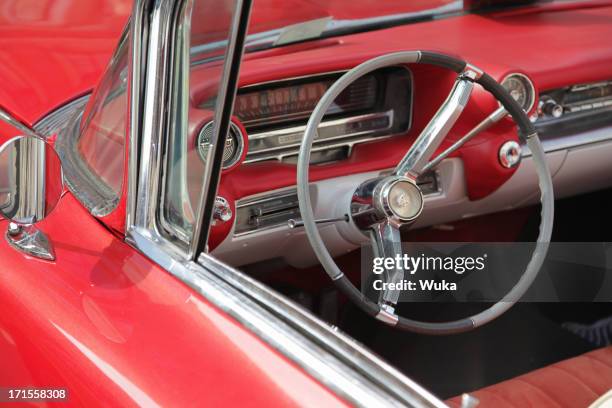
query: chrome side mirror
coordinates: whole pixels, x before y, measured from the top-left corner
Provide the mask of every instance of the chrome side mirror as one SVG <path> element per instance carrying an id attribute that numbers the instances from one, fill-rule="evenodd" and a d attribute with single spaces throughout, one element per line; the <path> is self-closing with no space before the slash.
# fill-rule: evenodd
<path id="1" fill-rule="evenodd" d="M 33 256 L 49 260 L 55 259 L 52 248 L 48 240 L 40 230 L 36 229 L 34 225 L 48 216 L 56 206 L 63 191 L 63 179 L 60 159 L 53 147 L 40 138 L 32 136 L 18 136 L 8 141 L 0 147 L 0 214 L 5 218 L 11 221 L 7 234 L 7 239 L 12 246 Z"/>

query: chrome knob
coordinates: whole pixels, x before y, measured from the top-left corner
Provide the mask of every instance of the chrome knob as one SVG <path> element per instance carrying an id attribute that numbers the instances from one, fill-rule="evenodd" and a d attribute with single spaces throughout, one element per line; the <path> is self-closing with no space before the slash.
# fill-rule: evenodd
<path id="1" fill-rule="evenodd" d="M 542 111 L 547 115 L 551 116 L 555 118 L 558 118 L 562 116 L 564 112 L 563 106 L 562 106 L 552 99 L 547 99 L 542 105 Z"/>
<path id="2" fill-rule="evenodd" d="M 515 141 L 507 141 L 500 147 L 499 154 L 499 161 L 502 166 L 506 168 L 512 168 L 519 164 L 521 159 L 521 154 L 522 150 L 520 145 Z"/>
<path id="3" fill-rule="evenodd" d="M 233 214 L 231 207 L 228 201 L 224 197 L 216 196 L 213 212 L 213 222 L 216 223 L 216 221 L 227 222 L 232 218 Z"/>
<path id="4" fill-rule="evenodd" d="M 8 230 L 7 231 L 10 236 L 16 236 L 20 234 L 22 230 L 22 226 L 16 223 L 12 222 L 10 222 L 8 226 Z"/>

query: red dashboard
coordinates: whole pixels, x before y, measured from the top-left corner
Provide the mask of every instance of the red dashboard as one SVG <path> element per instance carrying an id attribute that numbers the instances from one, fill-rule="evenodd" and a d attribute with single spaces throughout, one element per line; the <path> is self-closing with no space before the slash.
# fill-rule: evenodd
<path id="1" fill-rule="evenodd" d="M 495 14 L 455 17 L 283 47 L 246 55 L 241 69 L 240 88 L 244 89 L 294 78 L 345 71 L 372 57 L 392 52 L 408 50 L 432 50 L 459 56 L 500 80 L 511 72 L 523 73 L 533 81 L 537 92 L 570 85 L 612 79 L 612 54 L 603 38 L 609 38 L 612 33 L 612 6 L 601 2 L 592 2 L 579 8 L 565 5 L 542 6 Z M 412 74 L 411 127 L 401 135 L 353 146 L 349 156 L 342 160 L 312 166 L 310 176 L 313 181 L 394 167 L 446 97 L 455 78 L 455 74 L 433 66 L 417 65 L 407 67 Z M 500 165 L 496 152 L 505 141 L 517 140 L 516 127 L 506 118 L 470 141 L 454 154 L 463 160 L 468 197 L 472 200 L 481 199 L 499 188 L 515 172 Z M 295 185 L 295 164 L 272 160 L 243 164 L 222 176 L 220 193 L 232 203 L 246 197 Z M 496 100 L 480 88 L 476 88 L 464 113 L 440 149 L 445 149 L 497 108 Z M 270 112 L 281 108 L 274 103 L 276 95 L 282 103 L 283 93 L 300 92 L 299 88 L 279 87 L 280 93 L 264 94 L 270 98 Z M 253 115 L 246 100 L 249 94 L 239 91 L 236 109 L 246 115 Z M 223 240 L 229 231 L 226 225 L 213 228 L 213 246 Z M 323 92 L 324 86 L 301 89 L 314 95 Z M 571 35 L 580 25 L 581 36 Z"/>

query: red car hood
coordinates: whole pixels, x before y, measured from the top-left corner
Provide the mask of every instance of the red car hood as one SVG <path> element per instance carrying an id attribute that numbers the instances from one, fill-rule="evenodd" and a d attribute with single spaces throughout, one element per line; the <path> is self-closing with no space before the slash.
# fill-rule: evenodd
<path id="1" fill-rule="evenodd" d="M 3 0 L 0 9 L 0 104 L 29 123 L 33 123 L 47 112 L 73 98 L 90 90 L 98 81 L 109 60 L 123 28 L 131 12 L 131 2 L 124 0 L 37 0 L 33 1 L 19 0 Z"/>
<path id="2" fill-rule="evenodd" d="M 132 10 L 133 0 L 3 0 L 0 10 L 0 105 L 32 124 L 47 113 L 65 102 L 89 91 L 96 85 L 108 62 Z M 251 31 L 259 32 L 317 18 L 332 16 L 336 19 L 364 18 L 441 6 L 452 0 L 392 0 L 382 3 L 378 0 L 258 0 L 253 7 L 251 22 Z"/>

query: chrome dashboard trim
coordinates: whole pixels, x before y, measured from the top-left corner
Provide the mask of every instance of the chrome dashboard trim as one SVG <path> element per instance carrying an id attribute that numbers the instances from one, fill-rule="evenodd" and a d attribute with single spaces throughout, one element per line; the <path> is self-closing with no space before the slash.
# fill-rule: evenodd
<path id="1" fill-rule="evenodd" d="M 323 78 L 327 76 L 336 75 L 341 75 L 347 72 L 347 70 L 335 70 L 321 73 L 317 73 L 301 75 L 272 80 L 263 81 L 250 84 L 243 86 L 239 88 L 238 93 L 242 93 L 244 91 L 248 91 L 254 88 L 270 85 L 277 85 L 300 80 L 311 79 Z"/>
<path id="2" fill-rule="evenodd" d="M 236 204 L 236 209 L 241 208 L 250 205 L 261 203 L 273 198 L 288 196 L 297 193 L 296 186 L 289 186 L 278 189 L 255 194 L 244 198 L 239 200 Z"/>
<path id="3" fill-rule="evenodd" d="M 607 142 L 612 142 L 612 126 L 609 126 L 591 130 L 581 133 L 552 138 L 541 138 L 541 143 L 545 153 L 551 153 L 562 150 L 569 150 L 579 148 L 598 143 Z M 526 144 L 521 144 L 522 152 L 521 157 L 523 158 L 530 157 L 532 154 L 529 148 Z"/>
<path id="4" fill-rule="evenodd" d="M 369 136 L 375 133 L 384 131 L 392 128 L 394 119 L 394 110 L 390 110 L 383 112 L 373 113 L 326 121 L 321 124 L 320 128 L 329 128 L 335 126 L 356 123 L 365 120 L 388 117 L 389 123 L 386 127 L 370 131 L 370 130 L 345 134 L 331 137 L 316 139 L 315 143 L 319 145 L 317 149 L 313 151 L 337 147 L 346 146 L 351 147 L 357 144 L 375 140 L 380 140 L 403 134 L 406 132 L 377 136 Z M 281 146 L 264 149 L 247 154 L 246 163 L 250 163 L 274 159 L 281 161 L 284 157 L 297 155 L 299 151 L 300 139 L 297 142 Z M 256 134 L 249 137 L 249 140 L 259 140 L 277 136 L 302 134 L 307 126 L 295 126 L 290 128 L 284 128 Z M 288 149 L 294 149 L 290 151 L 278 154 L 274 154 L 273 152 L 285 150 Z M 340 143 L 331 144 L 325 143 L 329 141 L 344 141 Z M 249 154 L 263 157 L 249 158 Z M 358 138 L 355 140 L 349 140 L 354 138 Z"/>
<path id="5" fill-rule="evenodd" d="M 290 186 L 279 189 L 256 194 L 240 200 L 236 202 L 236 216 L 234 220 L 234 224 L 230 232 L 232 237 L 239 237 L 274 229 L 281 227 L 284 228 L 288 228 L 288 224 L 284 223 L 275 225 L 271 225 L 255 229 L 237 233 L 235 232 L 237 224 L 238 210 L 247 206 L 260 204 L 267 201 L 290 196 L 295 194 L 297 197 L 297 190 L 295 186 Z"/>
<path id="6" fill-rule="evenodd" d="M 388 117 L 391 123 L 385 128 L 378 130 L 385 130 L 391 127 L 394 116 L 394 112 L 392 109 L 387 111 L 371 113 L 326 121 L 322 123 L 319 129 L 350 123 L 354 123 L 366 119 Z M 255 133 L 248 138 L 251 140 L 258 140 L 268 138 L 273 136 L 303 132 L 307 126 L 303 125 L 304 126 L 296 126 L 285 128 L 268 131 L 267 132 Z M 327 138 L 318 138 L 317 141 L 331 140 L 363 134 L 365 132 L 355 132 L 357 133 Z M 275 150 L 299 146 L 299 142 L 276 148 L 272 148 L 268 150 Z"/>
<path id="7" fill-rule="evenodd" d="M 350 116 L 343 118 L 322 121 L 320 127 L 328 127 L 351 123 L 387 115 L 390 120 L 389 127 L 370 131 L 357 132 L 350 134 L 315 140 L 312 147 L 313 152 L 331 148 L 344 147 L 349 147 L 349 155 L 354 145 L 377 140 L 382 140 L 408 133 L 412 129 L 414 94 L 414 76 L 411 69 L 404 65 L 399 65 L 395 67 L 405 70 L 409 76 L 410 86 L 408 122 L 405 130 L 392 134 L 369 137 L 369 135 L 392 128 L 395 120 L 395 109 Z M 251 153 L 248 149 L 244 164 L 270 160 L 282 161 L 285 157 L 296 156 L 299 152 L 300 141 L 284 146 L 265 149 Z M 239 88 L 239 92 L 253 88 L 269 85 L 275 85 L 298 80 L 323 78 L 331 75 L 347 73 L 346 69 L 334 71 L 298 76 L 256 83 Z M 248 134 L 248 141 L 263 139 L 281 134 L 303 133 L 306 128 L 306 124 L 298 126 Z M 271 155 L 261 158 L 249 158 L 250 154 L 263 155 L 267 152 L 276 151 L 293 148 L 298 148 L 293 151 L 277 155 Z M 362 136 L 359 140 L 350 141 L 317 147 L 317 144 L 323 144 L 327 141 L 348 139 L 357 137 Z"/>

